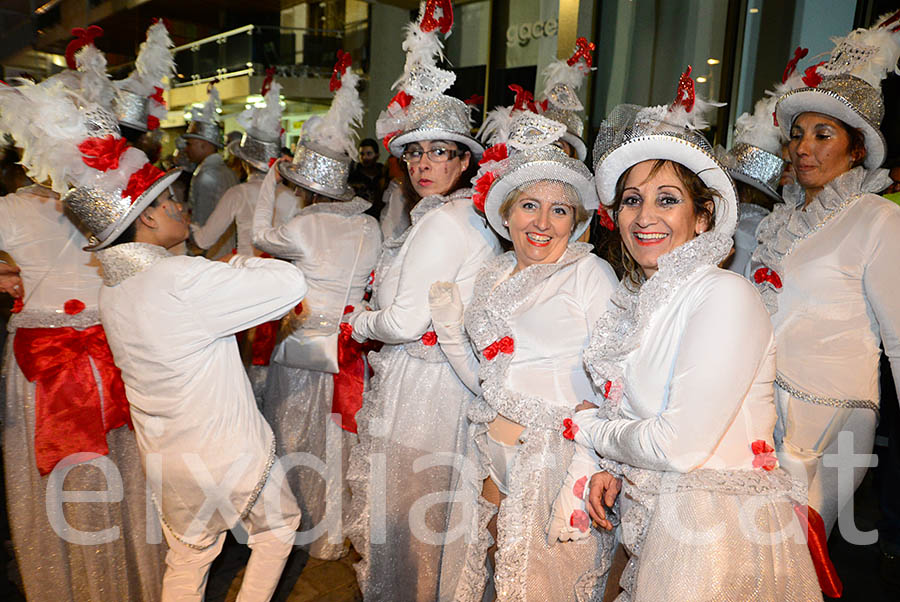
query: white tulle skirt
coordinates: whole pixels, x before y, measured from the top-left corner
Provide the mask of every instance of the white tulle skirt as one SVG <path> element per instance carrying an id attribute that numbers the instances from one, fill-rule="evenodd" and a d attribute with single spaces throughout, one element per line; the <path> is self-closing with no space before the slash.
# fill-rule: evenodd
<path id="1" fill-rule="evenodd" d="M 363 407 L 357 415 L 360 443 L 352 449 L 348 476 L 353 496 L 348 535 L 362 559 L 355 567 L 365 600 L 436 600 L 443 540 L 449 516 L 449 505 L 457 474 L 451 465 L 464 457 L 467 422 L 465 415 L 466 407 L 473 397 L 446 361 L 434 361 L 412 356 L 402 345 L 385 345 L 380 352 L 368 354 L 374 373 L 369 391 L 365 394 Z"/>

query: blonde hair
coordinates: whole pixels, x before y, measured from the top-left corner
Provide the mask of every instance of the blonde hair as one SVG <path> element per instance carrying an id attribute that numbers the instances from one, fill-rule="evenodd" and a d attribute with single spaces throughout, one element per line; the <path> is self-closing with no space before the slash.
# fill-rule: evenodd
<path id="1" fill-rule="evenodd" d="M 563 192 L 564 202 L 573 207 L 575 215 L 573 226 L 573 231 L 580 224 L 590 219 L 590 215 L 581 202 L 578 194 L 574 186 L 567 182 L 556 180 L 539 180 L 527 182 L 509 192 L 499 208 L 499 214 L 504 220 L 508 219 L 513 206 L 526 191 L 534 185 L 542 181 L 548 181 L 558 183 L 562 186 Z"/>

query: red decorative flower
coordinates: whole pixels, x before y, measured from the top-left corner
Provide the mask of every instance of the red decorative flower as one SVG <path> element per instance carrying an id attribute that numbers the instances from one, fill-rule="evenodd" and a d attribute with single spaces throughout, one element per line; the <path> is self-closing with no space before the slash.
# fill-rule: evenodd
<path id="1" fill-rule="evenodd" d="M 610 231 L 614 231 L 616 226 L 615 223 L 605 208 L 601 206 L 598 208 L 597 213 L 600 218 L 600 224 L 605 228 Z"/>
<path id="2" fill-rule="evenodd" d="M 164 92 L 163 88 L 156 86 L 154 89 L 154 94 L 149 96 L 149 98 L 155 101 L 159 104 L 164 105 L 166 104 L 164 98 L 163 94 Z"/>
<path id="3" fill-rule="evenodd" d="M 549 103 L 548 99 L 543 99 L 545 100 L 540 101 L 539 106 L 541 110 L 542 113 L 547 111 L 549 104 Z"/>
<path id="4" fill-rule="evenodd" d="M 583 533 L 588 531 L 590 523 L 589 517 L 585 511 L 579 509 L 573 511 L 570 517 L 570 526 L 576 528 Z"/>
<path id="5" fill-rule="evenodd" d="M 432 331 L 426 331 L 421 338 L 421 342 L 426 346 L 434 346 L 437 342 L 437 337 L 436 332 Z"/>
<path id="6" fill-rule="evenodd" d="M 574 496 L 582 500 L 587 482 L 587 476 L 583 476 L 575 482 L 572 492 Z"/>
<path id="7" fill-rule="evenodd" d="M 148 130 L 152 131 L 158 129 L 160 125 L 160 121 L 157 117 L 152 115 L 148 115 L 147 124 Z"/>
<path id="8" fill-rule="evenodd" d="M 563 422 L 564 429 L 563 433 L 563 437 L 569 440 L 574 440 L 575 436 L 580 428 L 573 421 L 571 418 L 565 418 Z"/>
<path id="9" fill-rule="evenodd" d="M 672 105 L 672 109 L 679 105 L 683 106 L 689 114 L 692 110 L 696 100 L 694 80 L 691 77 L 692 67 L 689 65 L 684 73 L 680 76 L 676 91 L 675 100 Z"/>
<path id="10" fill-rule="evenodd" d="M 21 298 L 15 298 L 11 309 L 11 313 L 20 313 L 24 307 L 24 303 Z"/>
<path id="11" fill-rule="evenodd" d="M 356 309 L 353 305 L 346 305 L 343 311 L 344 316 L 345 315 L 351 313 Z"/>
<path id="12" fill-rule="evenodd" d="M 165 172 L 156 167 L 152 163 L 147 163 L 130 176 L 126 187 L 121 194 L 122 198 L 130 198 L 132 205 L 136 200 L 142 194 L 157 180 L 165 175 Z"/>
<path id="13" fill-rule="evenodd" d="M 817 73 L 817 68 L 826 62 L 823 61 L 815 65 L 808 67 L 805 71 L 802 80 L 808 87 L 818 87 L 822 80 L 822 76 Z"/>
<path id="14" fill-rule="evenodd" d="M 71 299 L 66 301 L 64 305 L 64 312 L 68 315 L 75 315 L 79 313 L 85 309 L 85 304 L 81 301 L 77 299 Z"/>
<path id="15" fill-rule="evenodd" d="M 413 101 L 413 97 L 405 92 L 406 91 L 401 90 L 394 96 L 388 104 L 388 106 L 396 103 L 400 108 L 405 108 Z"/>
<path id="16" fill-rule="evenodd" d="M 604 398 L 608 398 L 609 396 L 612 385 L 612 381 L 611 380 L 607 380 L 604 384 L 603 388 L 603 392 Z"/>
<path id="17" fill-rule="evenodd" d="M 268 162 L 268 167 L 271 167 L 278 159 L 278 157 L 271 157 Z"/>
<path id="18" fill-rule="evenodd" d="M 303 303 L 299 302 L 295 307 L 293 311 L 296 315 L 300 315 L 303 311 Z"/>
<path id="19" fill-rule="evenodd" d="M 486 197 L 492 185 L 496 178 L 493 172 L 487 172 L 476 181 L 472 198 L 473 200 L 473 204 L 478 211 L 484 213 Z"/>
<path id="20" fill-rule="evenodd" d="M 486 359 L 492 360 L 500 353 L 510 354 L 514 353 L 515 348 L 514 339 L 508 336 L 506 336 L 488 346 L 482 352 Z"/>
<path id="21" fill-rule="evenodd" d="M 430 32 L 437 28 L 446 35 L 451 29 L 453 22 L 453 14 L 451 0 L 427 0 L 426 7 L 420 25 L 421 32 Z M 442 16 L 438 19 L 435 18 L 435 12 L 437 8 L 441 8 Z"/>
<path id="22" fill-rule="evenodd" d="M 751 443 L 751 449 L 754 455 L 752 464 L 754 468 L 762 468 L 763 470 L 770 471 L 777 467 L 777 459 L 774 453 L 776 451 L 763 440 L 757 440 Z"/>
<path id="23" fill-rule="evenodd" d="M 537 113 L 537 109 L 534 101 L 532 92 L 523 88 L 516 84 L 512 84 L 507 87 L 515 93 L 514 110 L 522 111 L 526 110 Z"/>
<path id="24" fill-rule="evenodd" d="M 500 143 L 486 149 L 482 156 L 481 160 L 479 161 L 479 165 L 482 165 L 490 161 L 500 161 L 506 159 L 508 156 L 508 149 L 506 143 Z"/>
<path id="25" fill-rule="evenodd" d="M 579 37 L 576 41 L 576 49 L 571 57 L 567 61 L 568 66 L 574 66 L 578 61 L 578 60 L 583 58 L 588 68 L 592 67 L 592 53 L 595 48 L 595 43 L 589 43 L 585 37 Z"/>
<path id="26" fill-rule="evenodd" d="M 754 272 L 754 279 L 757 284 L 761 284 L 768 281 L 776 290 L 782 288 L 782 282 L 778 274 L 773 270 L 765 267 L 761 267 Z"/>
<path id="27" fill-rule="evenodd" d="M 120 158 L 129 146 L 126 139 L 110 134 L 101 138 L 88 138 L 79 144 L 78 148 L 82 155 L 83 162 L 90 167 L 102 171 L 114 170 L 118 168 Z"/>
<path id="28" fill-rule="evenodd" d="M 371 286 L 374 282 L 375 276 L 375 270 L 373 269 L 370 273 L 369 277 L 368 278 L 367 285 Z"/>

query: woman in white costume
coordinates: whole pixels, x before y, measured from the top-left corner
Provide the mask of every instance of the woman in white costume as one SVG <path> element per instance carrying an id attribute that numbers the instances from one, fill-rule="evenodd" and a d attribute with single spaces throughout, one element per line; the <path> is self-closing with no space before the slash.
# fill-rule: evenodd
<path id="1" fill-rule="evenodd" d="M 761 223 L 748 275 L 755 281 L 771 313 L 778 349 L 776 389 L 779 414 L 778 445 L 780 463 L 796 478 L 808 480 L 810 505 L 820 513 L 829 532 L 867 470 L 866 466 L 845 467 L 853 474 L 852 487 L 839 492 L 838 468 L 825 466 L 822 458 L 842 452 L 848 463 L 848 453 L 871 454 L 879 402 L 879 364 L 881 344 L 891 363 L 896 385 L 900 389 L 900 287 L 896 262 L 900 254 L 900 209 L 877 193 L 892 184 L 887 171 L 880 168 L 885 155 L 885 142 L 878 128 L 885 111 L 879 83 L 900 57 L 899 13 L 868 30 L 856 30 L 838 42 L 830 61 L 808 72 L 804 87 L 788 92 L 778 101 L 776 112 L 779 125 L 790 138 L 788 146 L 797 183 L 784 189 L 785 202 Z M 842 431 L 852 435 L 841 449 L 838 436 Z"/>
<path id="2" fill-rule="evenodd" d="M 100 139 L 119 136 L 114 116 L 103 114 L 90 90 L 111 99 L 111 86 L 105 75 L 105 57 L 91 44 L 76 55 L 81 72 L 66 71 L 41 83 L 0 89 L 0 129 L 12 133 L 25 151 L 22 163 L 32 178 L 47 185 L 34 184 L 0 200 L 0 247 L 16 261 L 22 278 L 10 292 L 19 299 L 9 324 L 10 335 L 4 356 L 5 406 L 3 425 L 3 452 L 10 528 L 17 563 L 27 599 L 68 601 L 93 600 L 114 602 L 160 599 L 165 549 L 154 536 L 154 518 L 146 506 L 146 485 L 120 373 L 113 360 L 99 316 L 98 297 L 103 280 L 94 254 L 82 250 L 89 240 L 65 210 L 59 196 L 74 184 L 103 178 L 102 164 L 111 156 Z M 132 165 L 147 158 L 140 151 L 120 146 L 119 163 Z M 71 502 L 74 492 L 108 493 L 109 501 Z M 82 155 L 77 145 L 94 145 L 94 150 Z"/>
<path id="3" fill-rule="evenodd" d="M 675 104 L 655 107 L 617 106 L 601 126 L 594 149 L 596 186 L 602 202 L 612 209 L 630 268 L 612 299 L 612 308 L 597 322 L 584 358 L 596 386 L 606 397 L 600 408 L 580 403 L 571 431 L 575 441 L 597 452 L 607 472 L 592 477 L 589 496 L 606 498 L 590 508 L 594 520 L 605 518 L 619 488 L 620 538 L 630 556 L 619 583 L 624 590 L 617 600 L 820 600 L 816 575 L 794 506 L 804 502 L 804 490 L 776 465 L 772 434 L 776 418 L 772 386 L 776 348 L 765 308 L 750 283 L 740 276 L 716 267 L 729 253 L 738 212 L 734 185 L 697 129 L 704 127 L 702 113 L 708 104 L 695 97 L 689 71 L 682 75 Z"/>
<path id="4" fill-rule="evenodd" d="M 590 245 L 577 242 L 599 205 L 588 168 L 554 144 L 567 131 L 563 124 L 524 110 L 513 116 L 508 140 L 488 148 L 476 184 L 475 204 L 482 208 L 495 231 L 512 242 L 513 250 L 487 262 L 476 279 L 474 297 L 464 313 L 454 286 L 438 282 L 432 289 L 432 312 L 441 346 L 468 349 L 471 359 L 462 363 L 460 374 L 473 365 L 471 377 L 482 393 L 467 409 L 470 423 L 466 470 L 457 488 L 453 512 L 454 537 L 448 538 L 442 565 L 440 599 L 481 601 L 488 591 L 498 600 L 593 600 L 602 595 L 613 543 L 611 534 L 596 532 L 579 541 L 556 542 L 570 526 L 570 515 L 548 527 L 552 508 L 576 447 L 559 427 L 581 400 L 596 397 L 582 359 L 592 325 L 604 313 L 617 281 L 610 265 L 590 252 Z M 581 487 L 598 468 L 596 457 L 580 464 Z M 478 352 L 477 361 L 465 330 Z"/>
<path id="5" fill-rule="evenodd" d="M 279 162 L 263 183 L 254 217 L 253 242 L 258 249 L 291 261 L 305 273 L 309 288 L 300 313 L 293 313 L 289 323 L 297 338 L 320 330 L 324 322 L 337 331 L 345 313 L 361 306 L 369 276 L 377 260 L 382 240 L 376 219 L 364 213 L 371 203 L 354 196 L 347 183 L 351 155 L 355 150 L 354 126 L 358 124 L 363 110 L 356 90 L 358 76 L 346 69 L 330 110 L 324 117 L 307 120 L 292 163 Z M 352 366 L 332 366 L 318 365 L 310 355 L 292 347 L 293 338 L 286 339 L 274 352 L 267 379 L 263 413 L 275 432 L 279 454 L 309 453 L 325 463 L 336 450 L 338 466 L 329 466 L 323 475 L 305 465 L 291 470 L 287 476 L 303 513 L 301 531 L 326 529 L 320 536 L 305 532 L 311 557 L 337 560 L 344 552 L 340 502 L 345 513 L 349 508 L 349 492 L 343 480 L 350 448 L 355 442 L 355 413 L 362 404 L 362 378 L 350 394 L 344 385 L 350 369 L 362 374 L 364 361 L 357 343 L 346 336 L 340 337 L 341 356 L 355 353 Z M 297 194 L 305 200 L 303 209 L 285 225 L 273 225 L 276 178 L 298 187 Z M 343 416 L 338 425 L 330 429 L 332 412 Z M 347 434 L 337 441 L 328 439 L 328 431 Z M 332 336 L 332 358 L 337 361 L 339 353 Z"/>
<path id="6" fill-rule="evenodd" d="M 470 135 L 469 108 L 462 101 L 442 94 L 453 83 L 454 75 L 436 67 L 434 55 L 441 47 L 436 28 L 449 33 L 451 18 L 435 19 L 434 6 L 425 9 L 418 22 L 408 25 L 406 71 L 401 91 L 376 124 L 380 137 L 387 137 L 391 153 L 404 159 L 410 180 L 422 200 L 412 209 L 412 226 L 401 236 L 386 244 L 375 274 L 373 300 L 377 311 L 360 312 L 350 319 L 355 340 L 372 339 L 386 343 L 379 353 L 368 354 L 375 374 L 357 418 L 359 443 L 352 451 L 348 478 L 353 493 L 352 522 L 348 527 L 351 542 L 364 559 L 356 567 L 363 595 L 370 600 L 434 600 L 437 594 L 441 552 L 448 511 L 447 501 L 455 473 L 453 464 L 465 445 L 465 409 L 474 395 L 458 377 L 437 344 L 427 294 L 434 281 L 456 282 L 463 304 L 471 299 L 475 276 L 485 260 L 499 253 L 499 242 L 480 215 L 475 212 L 464 174 L 484 150 Z"/>

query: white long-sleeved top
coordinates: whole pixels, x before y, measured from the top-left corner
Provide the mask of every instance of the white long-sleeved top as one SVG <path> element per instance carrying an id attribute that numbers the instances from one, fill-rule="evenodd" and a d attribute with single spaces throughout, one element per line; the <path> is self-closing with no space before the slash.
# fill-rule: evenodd
<path id="1" fill-rule="evenodd" d="M 254 252 L 252 241 L 252 227 L 254 211 L 265 174 L 254 170 L 246 182 L 233 186 L 226 191 L 205 223 L 201 225 L 191 224 L 192 237 L 196 245 L 206 250 L 213 246 L 232 224 L 236 223 L 237 237 L 237 254 L 248 255 L 259 254 Z M 298 198 L 285 187 L 277 187 L 275 197 L 274 224 L 279 225 L 287 222 L 296 212 Z"/>
<path id="2" fill-rule="evenodd" d="M 368 280 L 378 258 L 381 242 L 380 232 L 376 219 L 363 213 L 371 204 L 358 197 L 350 201 L 317 203 L 306 207 L 284 224 L 278 225 L 275 174 L 271 172 L 261 186 L 253 221 L 253 242 L 256 247 L 275 256 L 290 260 L 305 273 L 309 289 L 303 304 L 313 313 L 326 315 L 339 319 L 343 312 L 345 297 L 350 305 L 358 305 L 363 297 Z M 348 282 L 353 283 L 347 296 Z M 351 273 L 355 261 L 357 267 Z"/>
<path id="3" fill-rule="evenodd" d="M 768 210 L 761 206 L 749 203 L 740 203 L 740 217 L 733 237 L 734 241 L 734 252 L 727 269 L 739 274 L 745 274 L 752 254 L 757 244 L 756 234 L 760 222 L 769 214 Z"/>
<path id="4" fill-rule="evenodd" d="M 600 456 L 640 468 L 665 471 L 688 472 L 699 468 L 749 470 L 753 468 L 752 442 L 762 440 L 772 447 L 776 412 L 774 402 L 775 346 L 768 314 L 753 286 L 739 275 L 711 266 L 701 267 L 683 283 L 666 304 L 655 310 L 637 348 L 624 358 L 623 419 L 604 420 L 598 417 L 598 410 L 584 410 L 574 415 L 579 428 L 575 439 L 593 447 Z"/>
<path id="5" fill-rule="evenodd" d="M 361 341 L 367 338 L 391 344 L 406 343 L 420 338 L 430 327 L 432 321 L 428 296 L 431 285 L 435 282 L 452 282 L 458 285 L 461 299 L 464 305 L 471 299 L 476 275 L 484 261 L 500 253 L 500 243 L 483 219 L 473 208 L 469 190 L 455 192 L 450 198 L 434 196 L 423 199 L 413 210 L 413 223 L 395 257 L 386 264 L 382 261 L 381 274 L 376 274 L 378 284 L 374 298 L 378 310 L 357 314 L 352 322 L 354 338 Z"/>
<path id="6" fill-rule="evenodd" d="M 85 304 L 85 310 L 96 311 L 99 292 L 102 282 L 99 265 L 93 254 L 82 250 L 89 240 L 65 214 L 58 196 L 48 188 L 34 185 L 21 189 L 13 194 L 0 198 L 0 248 L 11 256 L 19 267 L 25 293 L 23 315 L 38 311 L 44 313 L 53 312 L 65 319 L 64 306 L 67 300 L 77 299 Z"/>
<path id="7" fill-rule="evenodd" d="M 233 334 L 283 315 L 305 296 L 308 287 L 302 272 L 288 262 L 236 255 L 228 264 L 197 257 L 173 256 L 161 247 L 139 243 L 112 246 L 96 254 L 103 264 L 106 284 L 100 292 L 100 314 L 116 364 L 121 369 L 144 467 L 159 510 L 170 529 L 179 537 L 193 545 L 206 546 L 233 524 L 234 515 L 191 527 L 192 522 L 206 500 L 204 473 L 216 483 L 229 483 L 224 495 L 237 516 L 250 509 L 274 459 L 274 436 L 258 409 Z"/>
<path id="8" fill-rule="evenodd" d="M 400 236 L 411 225 L 409 212 L 406 209 L 406 203 L 402 193 L 402 188 L 400 182 L 396 180 L 392 180 L 383 194 L 382 200 L 384 205 L 379 218 L 383 239 L 388 240 Z"/>

